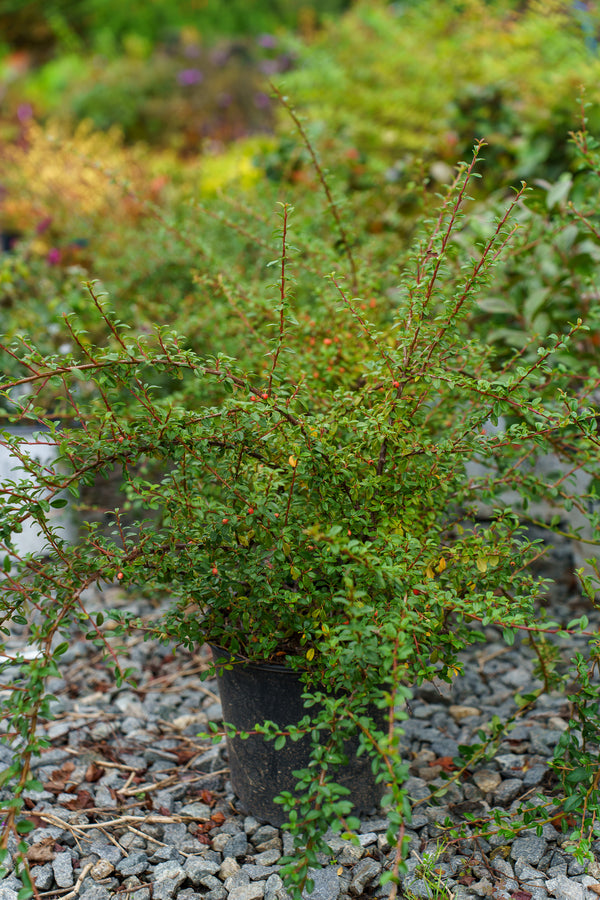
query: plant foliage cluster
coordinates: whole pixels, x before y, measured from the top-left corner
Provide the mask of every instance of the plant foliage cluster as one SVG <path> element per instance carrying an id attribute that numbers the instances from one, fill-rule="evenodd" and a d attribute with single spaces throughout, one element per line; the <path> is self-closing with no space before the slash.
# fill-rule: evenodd
<path id="1" fill-rule="evenodd" d="M 402 786 L 407 771 L 398 749 L 403 701 L 413 684 L 435 677 L 450 680 L 460 671 L 459 653 L 495 623 L 510 641 L 519 628 L 528 633 L 551 671 L 543 641 L 553 622 L 531 628 L 546 587 L 530 566 L 544 549 L 526 531 L 528 504 L 544 500 L 558 512 L 547 528 L 565 530 L 560 510 L 575 506 L 598 526 L 594 480 L 586 495 L 574 484 L 577 473 L 598 478 L 597 370 L 574 374 L 563 361 L 586 331 L 581 317 L 558 333 L 547 334 L 504 358 L 472 329 L 472 317 L 503 255 L 510 252 L 524 190 L 518 190 L 486 236 L 465 252 L 460 239 L 470 221 L 463 216 L 481 147 L 462 165 L 406 261 L 395 273 L 396 289 L 378 311 L 376 284 L 388 278 L 360 259 L 314 149 L 308 142 L 330 223 L 331 256 L 308 234 L 294 232 L 293 210 L 283 202 L 276 234 L 257 239 L 255 248 L 271 247 L 272 289 L 235 282 L 245 304 L 232 307 L 224 325 L 234 353 L 201 354 L 166 326 L 140 336 L 116 320 L 91 282 L 87 294 L 110 336 L 103 347 L 93 344 L 73 314 L 66 320 L 72 347 L 48 356 L 23 336 L 2 348 L 16 373 L 1 388 L 11 421 L 36 421 L 57 446 L 57 465 L 42 464 L 9 429 L 1 439 L 23 466 L 2 488 L 3 617 L 26 623 L 39 657 L 7 659 L 3 669 L 20 668 L 14 691 L 3 700 L 7 734 L 17 758 L 4 777 L 15 781 L 14 799 L 6 805 L 6 832 L 27 828 L 21 814 L 23 791 L 32 786 L 30 759 L 44 748 L 35 724 L 50 715 L 44 681 L 56 672 L 73 627 L 78 626 L 113 659 L 118 680 L 125 678 L 110 638 L 142 626 L 109 610 L 92 618 L 85 608 L 85 590 L 92 584 L 120 584 L 167 592 L 174 599 L 167 615 L 145 630 L 147 639 L 172 640 L 191 647 L 208 640 L 245 659 L 270 660 L 282 653 L 306 682 L 307 718 L 285 732 L 265 726 L 268 737 L 280 742 L 308 729 L 313 736 L 313 765 L 299 776 L 298 793 L 282 797 L 299 849 L 287 866 L 289 884 L 299 897 L 329 827 L 352 828 L 351 805 L 335 779 L 335 760 L 343 760 L 343 741 L 354 728 L 380 782 L 398 856 L 389 877 L 396 879 L 402 864 L 404 822 L 410 818 L 410 802 Z M 570 813 L 578 817 L 572 844 L 583 855 L 595 838 L 598 691 L 594 683 L 598 649 L 592 640 L 589 654 L 575 660 L 574 719 L 556 754 Z M 72 544 L 53 523 L 51 512 L 115 469 L 122 474 L 123 502 L 109 534 L 91 520 Z M 27 521 L 41 534 L 46 556 L 22 554 L 17 537 Z M 575 140 L 600 178 L 596 146 L 584 132 Z M 542 478 L 530 464 L 551 452 L 558 468 Z M 582 575 L 582 589 L 593 604 L 598 580 Z M 211 285 L 230 285 L 232 274 L 216 270 Z M 61 414 L 77 419 L 77 427 L 56 425 Z M 250 209 L 246 232 L 261 233 Z M 373 702 L 380 708 L 384 726 L 370 717 Z M 501 419 L 506 427 L 493 434 L 486 426 Z M 334 257 L 338 267 L 328 275 L 322 264 Z M 467 751 L 473 757 L 485 755 L 485 745 Z"/>
<path id="2" fill-rule="evenodd" d="M 429 165 L 438 160 L 449 162 L 466 155 L 475 140 L 484 135 L 489 142 L 484 170 L 488 192 L 494 184 L 502 187 L 506 177 L 518 179 L 544 176 L 551 181 L 565 169 L 571 157 L 566 136 L 572 126 L 572 102 L 583 85 L 595 101 L 600 63 L 594 46 L 586 41 L 586 33 L 598 31 L 598 12 L 590 8 L 584 23 L 578 5 L 561 0 L 521 3 L 472 0 L 466 3 L 362 3 L 322 32 L 308 48 L 298 46 L 299 64 L 287 80 L 287 88 L 314 121 L 324 121 L 330 134 L 341 134 L 347 144 L 361 148 L 368 166 L 386 165 L 401 174 L 410 156 L 421 155 Z M 590 112 L 592 130 L 597 130 L 597 110 Z"/>
<path id="3" fill-rule="evenodd" d="M 494 624 L 509 642 L 521 631 L 535 648 L 545 690 L 566 689 L 573 714 L 553 760 L 558 786 L 551 811 L 583 858 L 597 838 L 599 702 L 597 634 L 566 673 L 558 664 L 551 636 L 588 628 L 586 621 L 546 623 L 542 612 L 548 587 L 535 565 L 547 550 L 527 524 L 584 541 L 591 563 L 579 573 L 582 595 L 594 607 L 600 580 L 593 539 L 598 527 L 598 300 L 600 151 L 594 137 L 597 107 L 582 104 L 580 129 L 570 137 L 580 83 L 595 79 L 598 59 L 570 3 L 437 3 L 420 4 L 356 3 L 331 32 L 263 47 L 266 61 L 276 62 L 284 45 L 297 62 L 285 79 L 310 115 L 308 125 L 276 88 L 275 98 L 293 129 L 269 117 L 275 134 L 238 141 L 223 153 L 179 139 L 157 151 L 122 138 L 153 138 L 155 122 L 183 122 L 196 101 L 205 113 L 195 57 L 181 69 L 185 46 L 210 54 L 190 32 L 178 31 L 169 50 L 140 25 L 137 43 L 119 31 L 125 55 L 90 77 L 79 93 L 81 116 L 104 110 L 132 113 L 105 134 L 55 118 L 41 125 L 22 108 L 3 152 L 2 229 L 9 252 L 0 257 L 2 444 L 20 463 L 0 490 L 0 624 L 4 647 L 13 621 L 26 627 L 39 656 L 0 662 L 8 686 L 0 701 L 15 762 L 0 777 L 14 792 L 6 806 L 3 846 L 30 827 L 23 813 L 23 792 L 35 788 L 30 759 L 45 748 L 36 725 L 52 716 L 46 687 L 76 630 L 107 652 L 118 682 L 136 675 L 119 668 L 118 640 L 131 631 L 192 648 L 208 640 L 247 660 L 282 659 L 303 673 L 307 718 L 283 731 L 267 723 L 260 727 L 277 746 L 310 731 L 314 758 L 283 803 L 298 847 L 287 868 L 288 886 L 299 897 L 329 828 L 353 828 L 351 806 L 335 776 L 348 732 L 354 729 L 384 791 L 396 861 L 386 877 L 397 882 L 405 850 L 404 825 L 411 818 L 398 739 L 410 686 L 435 677 L 451 681 L 461 669 L 460 653 Z M 171 597 L 168 614 L 149 626 L 109 609 L 93 615 L 86 609 L 86 589 L 114 583 Z M 514 722 L 494 721 L 463 754 L 461 772 L 491 756 Z M 53 78 L 82 64 L 74 50 L 33 74 L 28 90 Z M 32 425 L 57 452 L 49 466 L 11 425 Z M 73 504 L 84 513 L 77 541 L 59 530 L 55 514 Z M 136 86 L 130 105 L 112 103 L 126 77 L 163 62 Z M 94 506 L 94 492 L 110 480 L 120 489 L 108 516 Z M 23 552 L 18 535 L 29 526 L 39 533 L 44 555 Z M 546 798 L 521 812 L 524 825 L 543 823 Z M 166 68 L 187 100 L 182 108 L 164 90 Z M 427 64 L 413 59 L 415 46 L 438 48 Z M 23 899 L 33 892 L 23 860 Z M 523 825 L 498 820 L 508 836 Z M 506 186 L 531 175 L 533 186 Z M 220 134 L 219 151 L 234 134 Z"/>

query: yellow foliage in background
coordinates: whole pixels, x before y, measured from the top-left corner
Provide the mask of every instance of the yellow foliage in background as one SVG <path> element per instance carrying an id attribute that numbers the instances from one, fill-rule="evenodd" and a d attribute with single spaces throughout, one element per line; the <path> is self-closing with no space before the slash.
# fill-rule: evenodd
<path id="1" fill-rule="evenodd" d="M 212 196 L 232 187 L 243 191 L 251 189 L 264 174 L 255 161 L 256 157 L 273 146 L 273 140 L 266 137 L 247 138 L 212 156 L 206 156 L 193 163 L 184 163 L 172 153 L 151 151 L 143 145 L 124 147 L 118 128 L 105 133 L 94 131 L 89 121 L 72 128 L 54 121 L 43 126 L 33 121 L 27 128 L 25 140 L 4 146 L 0 152 L 4 192 L 0 204 L 0 228 L 32 236 L 41 226 L 44 234 L 30 245 L 33 252 L 45 252 L 56 235 L 74 239 L 91 239 L 139 219 L 150 211 L 152 204 L 164 205 L 191 195 Z"/>
<path id="2" fill-rule="evenodd" d="M 233 187 L 237 190 L 247 191 L 254 187 L 260 179 L 264 177 L 264 171 L 255 161 L 259 155 L 275 148 L 276 142 L 274 138 L 263 136 L 247 138 L 231 145 L 224 151 L 212 156 L 205 156 L 201 158 L 198 185 L 201 194 L 208 196 L 214 195 Z"/>
<path id="3" fill-rule="evenodd" d="M 4 197 L 0 209 L 1 224 L 27 234 L 51 218 L 53 231 L 85 237 L 94 232 L 94 228 L 104 217 L 137 218 L 141 210 L 138 198 L 151 199 L 160 186 L 148 177 L 149 160 L 136 148 L 124 149 L 117 129 L 106 133 L 94 132 L 88 122 L 81 123 L 70 133 L 66 126 L 53 122 L 43 127 L 34 122 L 28 126 L 24 141 L 6 146 L 2 151 Z"/>

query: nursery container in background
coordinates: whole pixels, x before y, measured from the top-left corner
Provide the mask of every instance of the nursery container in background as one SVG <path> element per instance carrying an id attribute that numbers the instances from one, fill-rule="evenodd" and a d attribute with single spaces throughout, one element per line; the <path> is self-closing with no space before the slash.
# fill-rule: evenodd
<path id="1" fill-rule="evenodd" d="M 1 429 L 12 435 L 17 436 L 32 457 L 51 471 L 57 467 L 58 449 L 50 431 L 37 424 L 20 426 L 10 425 Z M 13 542 L 16 552 L 22 556 L 29 553 L 43 556 L 49 552 L 44 536 L 39 526 L 35 521 L 25 519 L 22 523 L 22 532 L 13 534 Z M 30 482 L 34 479 L 32 474 L 23 469 L 18 458 L 12 453 L 10 448 L 0 440 L 0 480 L 4 485 L 11 480 L 17 482 L 25 478 Z M 49 508 L 48 519 L 52 527 L 58 527 L 60 536 L 70 543 L 74 542 L 77 530 L 73 518 L 73 511 L 67 495 L 62 495 L 61 499 L 66 499 L 66 505 L 59 508 Z M 40 498 L 45 497 L 42 491 Z"/>

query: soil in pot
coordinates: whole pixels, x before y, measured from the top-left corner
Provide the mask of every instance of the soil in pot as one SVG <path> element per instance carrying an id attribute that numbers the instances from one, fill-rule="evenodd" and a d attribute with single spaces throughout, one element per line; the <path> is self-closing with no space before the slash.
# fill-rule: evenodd
<path id="1" fill-rule="evenodd" d="M 224 721 L 235 726 L 237 731 L 251 732 L 257 723 L 272 721 L 283 729 L 300 721 L 306 713 L 302 699 L 304 688 L 299 673 L 280 665 L 249 663 L 235 658 L 222 649 L 211 647 L 215 662 L 225 659 L 236 661 L 231 669 L 216 667 Z M 283 824 L 288 818 L 274 798 L 284 790 L 293 792 L 297 781 L 292 772 L 307 767 L 310 759 L 311 740 L 308 736 L 296 742 L 288 740 L 283 748 L 275 750 L 273 741 L 265 741 L 262 735 L 251 734 L 245 741 L 237 736 L 227 739 L 232 788 L 248 814 L 277 826 Z M 356 816 L 371 812 L 380 804 L 384 786 L 375 783 L 369 755 L 356 756 L 359 742 L 358 737 L 345 743 L 344 751 L 349 763 L 335 771 L 335 781 L 348 788 Z"/>

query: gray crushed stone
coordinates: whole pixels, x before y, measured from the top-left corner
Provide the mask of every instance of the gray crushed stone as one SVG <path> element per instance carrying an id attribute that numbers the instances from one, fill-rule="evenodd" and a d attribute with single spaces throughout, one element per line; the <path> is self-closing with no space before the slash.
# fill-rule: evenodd
<path id="1" fill-rule="evenodd" d="M 289 900 L 279 873 L 281 856 L 294 851 L 290 835 L 243 812 L 229 784 L 225 743 L 212 742 L 209 725 L 222 717 L 216 682 L 200 680 L 208 659 L 202 651 L 192 654 L 131 639 L 125 641 L 122 664 L 139 672 L 136 685 L 116 688 L 100 656 L 94 656 L 85 641 L 76 635 L 69 649 L 69 665 L 60 679 L 50 679 L 54 719 L 41 727 L 51 746 L 32 765 L 44 789 L 27 795 L 27 811 L 36 816 L 36 829 L 25 838 L 31 845 L 50 844 L 52 858 L 36 859 L 31 869 L 38 891 L 59 896 L 78 886 L 78 900 L 116 900 L 124 895 L 140 900 Z M 531 650 L 518 640 L 508 648 L 495 628 L 487 628 L 485 644 L 476 644 L 462 655 L 464 674 L 451 684 L 425 684 L 414 691 L 400 744 L 410 768 L 406 786 L 413 801 L 413 818 L 406 831 L 410 840 L 406 874 L 401 875 L 399 897 L 431 897 L 431 879 L 422 877 L 426 863 L 452 899 L 533 900 L 597 900 L 600 893 L 600 826 L 596 826 L 596 860 L 581 864 L 565 850 L 566 837 L 550 824 L 522 830 L 516 838 L 507 839 L 493 822 L 494 812 L 518 821 L 522 801 L 539 795 L 550 800 L 555 782 L 548 762 L 569 718 L 569 707 L 560 693 L 545 694 L 503 737 L 494 757 L 474 765 L 459 783 L 448 784 L 448 767 L 460 746 L 476 743 L 493 716 L 506 720 L 517 711 L 515 696 L 538 688 Z M 388 820 L 381 814 L 363 819 L 355 843 L 330 832 L 326 838 L 332 857 L 310 873 L 315 886 L 304 900 L 386 899 L 392 886 L 380 887 L 380 876 L 394 865 L 395 848 L 388 838 Z M 585 612 L 593 629 L 600 630 L 600 614 L 583 606 L 580 597 L 567 595 L 549 596 L 549 616 L 565 622 Z M 91 607 L 120 606 L 137 616 L 156 616 L 156 609 L 116 588 L 89 597 Z M 8 863 L 9 874 L 0 882 L 0 900 L 16 900 L 20 884 Z M 465 814 L 491 819 L 485 837 L 476 838 Z M 448 843 L 443 834 L 447 819 L 464 827 L 462 839 Z M 568 646 L 561 646 L 566 659 L 587 646 L 585 637 L 573 636 Z M 16 649 L 24 639 L 17 627 L 13 640 Z M 434 800 L 430 794 L 440 787 L 446 791 Z M 7 749 L 0 745 L 0 762 Z"/>

